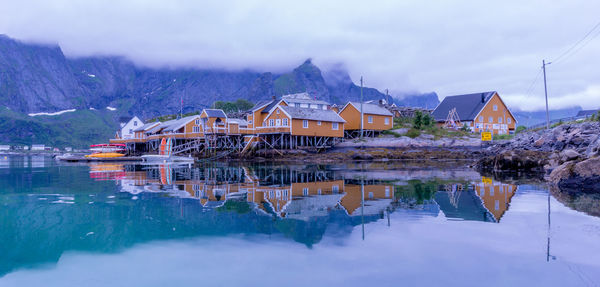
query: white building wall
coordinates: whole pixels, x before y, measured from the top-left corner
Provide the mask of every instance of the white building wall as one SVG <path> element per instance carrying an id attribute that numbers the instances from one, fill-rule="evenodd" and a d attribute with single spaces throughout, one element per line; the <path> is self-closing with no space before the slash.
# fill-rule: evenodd
<path id="1" fill-rule="evenodd" d="M 122 126 L 121 131 L 121 138 L 124 139 L 130 139 L 134 138 L 134 134 L 133 130 L 145 124 L 136 116 L 134 116 L 131 120 Z"/>

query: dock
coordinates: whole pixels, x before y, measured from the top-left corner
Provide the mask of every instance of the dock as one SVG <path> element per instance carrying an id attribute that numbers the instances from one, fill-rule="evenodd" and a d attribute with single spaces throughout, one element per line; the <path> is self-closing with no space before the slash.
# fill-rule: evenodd
<path id="1" fill-rule="evenodd" d="M 82 156 L 58 156 L 55 158 L 62 161 L 73 162 L 129 162 L 142 161 L 142 157 L 134 156 L 121 157 L 109 158 L 93 158 Z"/>

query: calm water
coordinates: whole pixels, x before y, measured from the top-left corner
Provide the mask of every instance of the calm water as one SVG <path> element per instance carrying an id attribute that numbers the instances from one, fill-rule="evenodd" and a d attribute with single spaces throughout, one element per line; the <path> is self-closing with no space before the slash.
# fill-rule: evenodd
<path id="1" fill-rule="evenodd" d="M 215 163 L 197 166 L 99 164 L 87 165 L 57 163 L 46 157 L 8 157 L 0 156 L 0 286 L 374 286 L 425 285 L 472 286 L 600 286 L 600 198 L 596 196 L 575 197 L 553 192 L 551 196 L 545 186 L 534 181 L 496 181 L 463 167 L 424 169 L 397 163 L 358 165 L 307 166 L 250 165 Z"/>

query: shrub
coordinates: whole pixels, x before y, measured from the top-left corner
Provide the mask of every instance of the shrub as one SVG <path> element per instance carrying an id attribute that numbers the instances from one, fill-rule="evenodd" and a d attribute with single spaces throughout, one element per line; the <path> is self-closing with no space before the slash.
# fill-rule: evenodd
<path id="1" fill-rule="evenodd" d="M 518 126 L 516 129 L 516 132 L 514 133 L 519 133 L 527 129 L 526 127 L 521 125 L 522 126 Z"/>
<path id="2" fill-rule="evenodd" d="M 415 138 L 419 136 L 421 133 L 419 129 L 413 129 L 415 128 L 408 130 L 406 134 L 405 135 L 411 138 Z"/>
<path id="3" fill-rule="evenodd" d="M 460 130 L 465 132 L 470 131 L 470 130 L 469 126 L 465 123 L 464 123 Z"/>

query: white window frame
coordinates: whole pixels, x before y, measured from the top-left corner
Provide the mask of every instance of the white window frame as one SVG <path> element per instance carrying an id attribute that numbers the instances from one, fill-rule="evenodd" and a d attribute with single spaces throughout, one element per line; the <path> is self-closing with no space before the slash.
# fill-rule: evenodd
<path id="1" fill-rule="evenodd" d="M 274 122 L 275 124 L 274 120 L 275 119 L 269 119 L 269 126 L 274 126 Z"/>
<path id="2" fill-rule="evenodd" d="M 288 126 L 288 119 L 287 118 L 283 118 L 282 121 L 282 126 Z"/>
<path id="3" fill-rule="evenodd" d="M 503 117 L 498 117 L 498 123 L 502 124 L 503 123 L 502 118 Z"/>
<path id="4" fill-rule="evenodd" d="M 308 124 L 309 126 L 308 121 L 308 120 L 303 120 L 303 128 L 308 128 Z"/>
<path id="5" fill-rule="evenodd" d="M 512 121 L 510 117 L 508 118 L 507 119 L 507 124 L 511 124 L 511 120 Z"/>
<path id="6" fill-rule="evenodd" d="M 137 126 L 137 121 L 134 121 L 133 124 L 135 126 Z"/>
<path id="7" fill-rule="evenodd" d="M 493 123 L 493 118 L 491 115 L 488 119 L 488 123 Z"/>
<path id="8" fill-rule="evenodd" d="M 484 117 L 482 116 L 479 117 L 479 122 L 484 122 Z"/>
<path id="9" fill-rule="evenodd" d="M 317 121 L 317 125 L 320 126 L 321 126 L 322 122 L 321 121 Z"/>
<path id="10" fill-rule="evenodd" d="M 389 121 L 390 122 L 388 117 L 385 117 L 384 122 L 385 125 L 389 125 Z"/>
<path id="11" fill-rule="evenodd" d="M 276 121 L 275 125 L 276 123 L 276 126 L 281 126 L 281 120 L 280 119 L 276 119 L 275 123 Z"/>
<path id="12" fill-rule="evenodd" d="M 498 106 L 497 105 L 493 105 L 493 111 L 498 111 Z"/>
<path id="13" fill-rule="evenodd" d="M 332 130 L 339 130 L 339 123 L 335 122 L 333 122 L 332 125 Z"/>
<path id="14" fill-rule="evenodd" d="M 368 116 L 368 123 L 372 124 L 373 122 L 373 116 Z"/>
<path id="15" fill-rule="evenodd" d="M 303 196 L 308 196 L 309 194 L 309 188 L 305 187 L 304 189 L 303 187 Z"/>
<path id="16" fill-rule="evenodd" d="M 280 110 L 278 109 L 277 108 L 276 114 L 280 114 Z"/>

